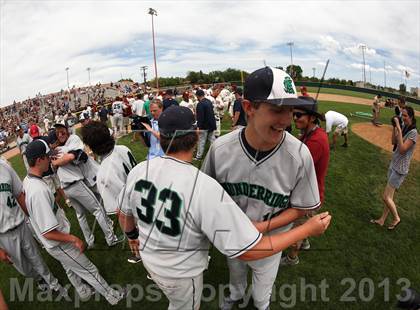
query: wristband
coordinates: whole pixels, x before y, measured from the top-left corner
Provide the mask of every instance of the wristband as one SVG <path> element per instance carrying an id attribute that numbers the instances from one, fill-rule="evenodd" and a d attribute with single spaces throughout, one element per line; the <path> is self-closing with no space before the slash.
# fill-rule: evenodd
<path id="1" fill-rule="evenodd" d="M 138 239 L 139 235 L 139 232 L 137 228 L 134 228 L 133 230 L 129 232 L 125 232 L 126 235 L 128 239 L 133 240 L 134 240 Z"/>

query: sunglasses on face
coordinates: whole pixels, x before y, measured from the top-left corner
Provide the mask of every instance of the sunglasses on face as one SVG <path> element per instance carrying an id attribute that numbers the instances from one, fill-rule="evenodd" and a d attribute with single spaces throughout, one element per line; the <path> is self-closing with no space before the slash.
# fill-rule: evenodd
<path id="1" fill-rule="evenodd" d="M 307 115 L 309 113 L 299 112 L 293 112 L 293 117 L 298 119 L 302 117 L 303 115 Z"/>

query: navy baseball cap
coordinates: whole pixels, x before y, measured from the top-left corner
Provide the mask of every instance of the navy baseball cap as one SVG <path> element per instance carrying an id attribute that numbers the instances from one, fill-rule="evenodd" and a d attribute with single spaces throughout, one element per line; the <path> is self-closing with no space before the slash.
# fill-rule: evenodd
<path id="1" fill-rule="evenodd" d="M 29 159 L 34 159 L 39 158 L 44 156 L 48 156 L 51 154 L 51 150 L 48 146 L 47 142 L 41 139 L 36 139 L 31 142 L 27 145 L 26 152 L 26 157 Z"/>
<path id="2" fill-rule="evenodd" d="M 324 114 L 318 112 L 318 102 L 314 99 L 312 97 L 306 96 L 299 96 L 298 98 L 307 102 L 306 105 L 303 105 L 295 106 L 296 109 L 302 110 L 307 112 L 308 114 L 316 116 L 319 119 L 323 121 L 325 121 L 325 117 Z"/>
<path id="3" fill-rule="evenodd" d="M 252 102 L 265 102 L 276 105 L 295 106 L 306 105 L 306 102 L 298 98 L 298 97 L 294 83 L 291 77 L 284 71 L 276 68 L 269 67 L 265 67 L 252 72 L 246 79 L 244 87 L 244 98 Z"/>
<path id="4" fill-rule="evenodd" d="M 164 110 L 160 116 L 158 121 L 159 129 L 161 135 L 166 138 L 170 138 L 183 136 L 187 134 L 196 129 L 194 116 L 192 112 L 189 108 L 173 105 Z"/>

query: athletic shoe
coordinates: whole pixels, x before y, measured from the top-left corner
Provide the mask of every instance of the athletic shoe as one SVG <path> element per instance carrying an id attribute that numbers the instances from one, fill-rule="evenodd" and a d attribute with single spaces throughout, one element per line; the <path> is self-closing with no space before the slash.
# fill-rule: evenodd
<path id="1" fill-rule="evenodd" d="M 285 266 L 291 266 L 299 264 L 299 257 L 294 258 L 294 259 L 289 257 L 287 254 L 286 256 L 282 257 L 280 263 L 280 265 Z"/>
<path id="2" fill-rule="evenodd" d="M 153 279 L 148 273 L 147 275 L 147 279 L 154 281 L 153 280 Z"/>
<path id="3" fill-rule="evenodd" d="M 112 247 L 118 244 L 119 243 L 123 242 L 125 240 L 125 236 L 123 235 L 119 235 L 121 236 L 114 236 L 114 240 L 111 242 L 112 243 L 107 246 Z"/>
<path id="4" fill-rule="evenodd" d="M 234 300 L 229 296 L 224 298 L 223 303 L 220 308 L 222 310 L 231 310 L 234 306 L 236 304 L 241 300 Z"/>
<path id="5" fill-rule="evenodd" d="M 47 282 L 42 278 L 36 281 L 37 283 L 37 287 L 40 291 L 45 292 L 49 290 L 50 288 Z"/>
<path id="6" fill-rule="evenodd" d="M 122 299 L 126 298 L 127 294 L 128 294 L 128 290 L 127 288 L 123 288 L 123 289 L 119 291 L 115 290 L 116 294 L 117 295 L 109 295 L 105 297 L 109 304 L 113 305 L 117 305 Z"/>
<path id="7" fill-rule="evenodd" d="M 133 255 L 133 256 L 130 257 L 126 260 L 130 263 L 134 264 L 138 263 L 142 261 L 141 257 L 138 257 Z"/>
<path id="8" fill-rule="evenodd" d="M 349 144 L 345 143 L 340 146 L 344 147 L 348 147 L 348 145 Z"/>
<path id="9" fill-rule="evenodd" d="M 201 161 L 202 159 L 203 158 L 194 157 L 193 160 L 196 161 Z"/>
<path id="10" fill-rule="evenodd" d="M 89 244 L 88 243 L 87 248 L 88 250 L 92 250 L 95 246 L 95 244 L 93 243 Z"/>
<path id="11" fill-rule="evenodd" d="M 311 246 L 309 240 L 310 239 L 304 239 L 300 248 L 302 250 L 309 250 Z"/>

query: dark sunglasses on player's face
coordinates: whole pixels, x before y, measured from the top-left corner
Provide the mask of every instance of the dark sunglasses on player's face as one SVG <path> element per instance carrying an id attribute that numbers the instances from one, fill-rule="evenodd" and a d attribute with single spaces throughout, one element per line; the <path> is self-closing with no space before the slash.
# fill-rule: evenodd
<path id="1" fill-rule="evenodd" d="M 299 112 L 293 112 L 293 117 L 298 119 L 302 117 L 303 115 L 307 115 L 309 113 Z"/>

